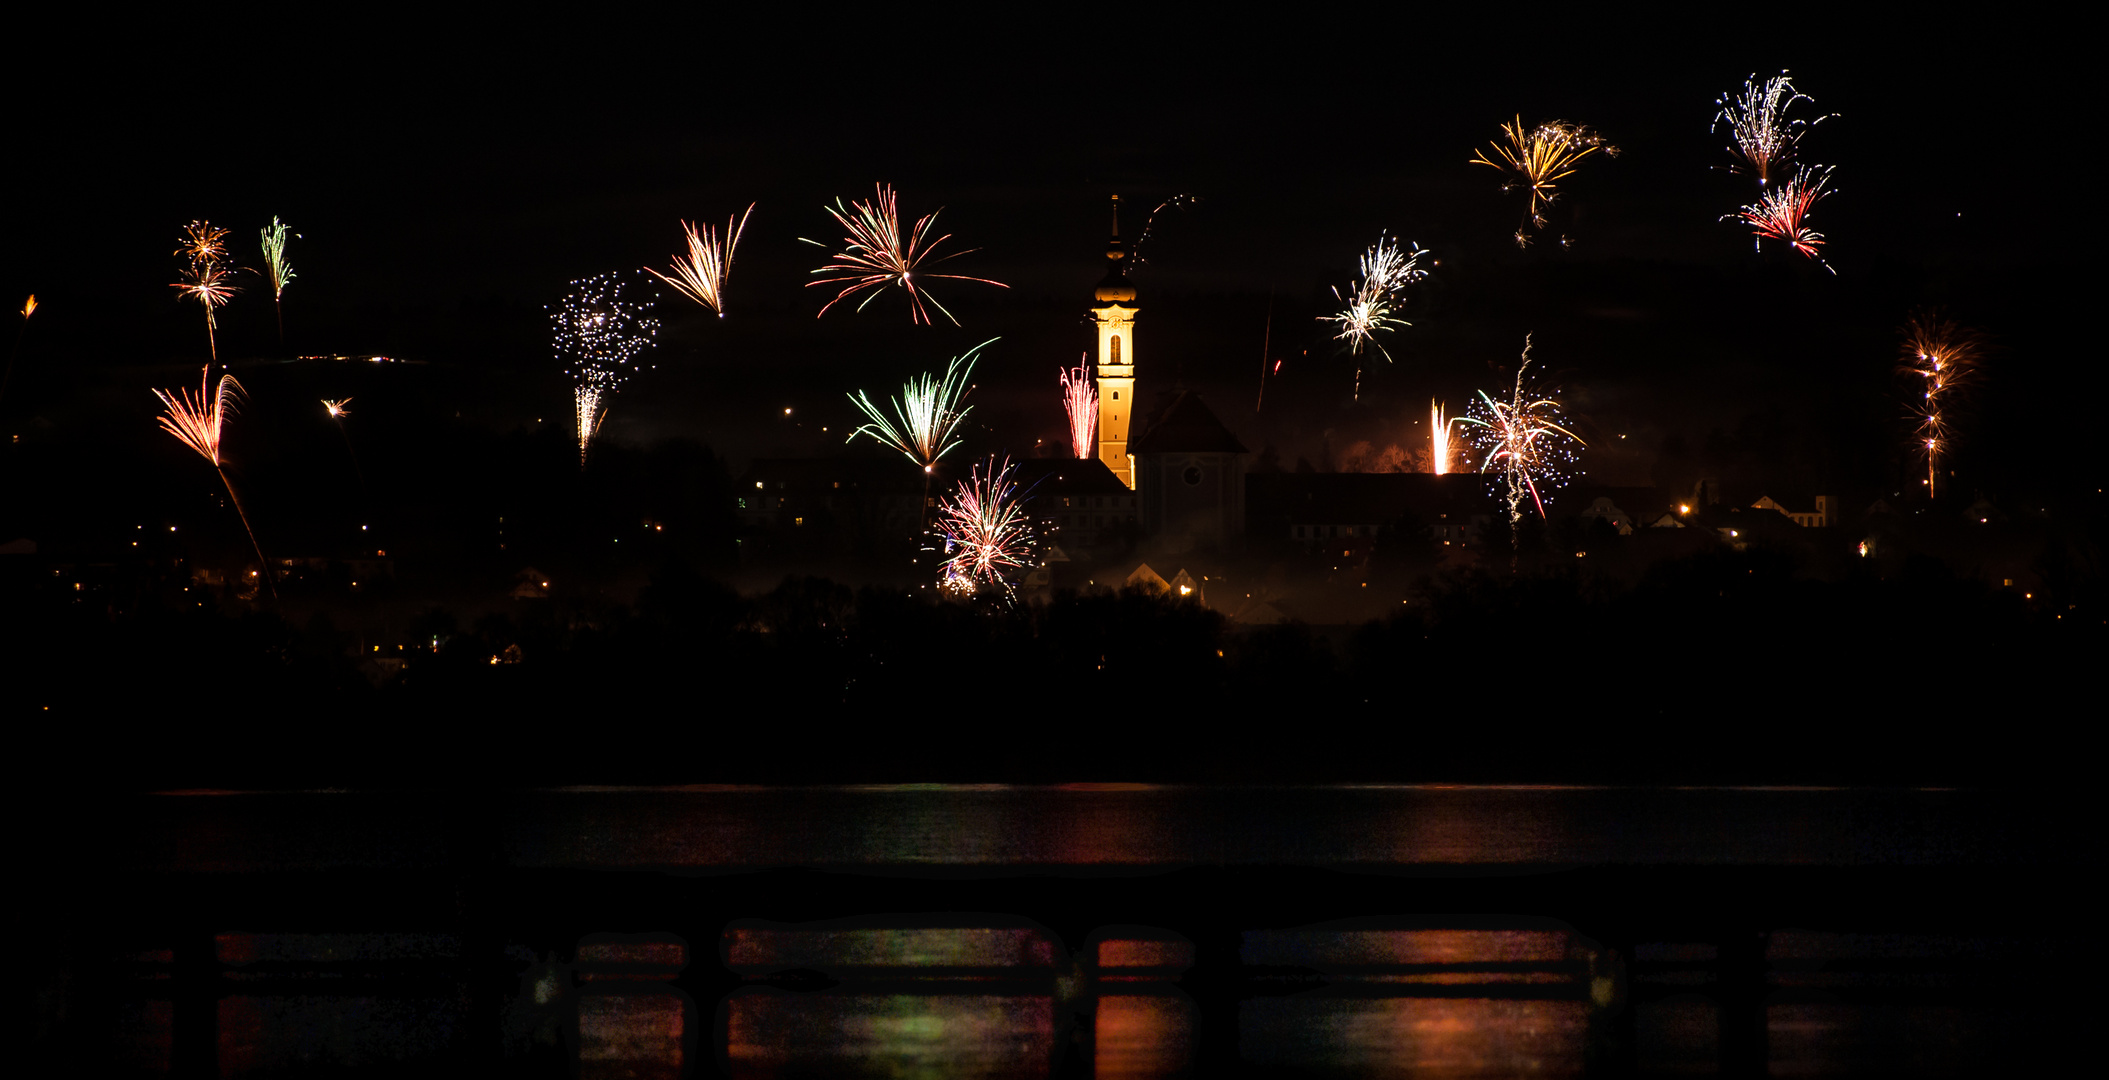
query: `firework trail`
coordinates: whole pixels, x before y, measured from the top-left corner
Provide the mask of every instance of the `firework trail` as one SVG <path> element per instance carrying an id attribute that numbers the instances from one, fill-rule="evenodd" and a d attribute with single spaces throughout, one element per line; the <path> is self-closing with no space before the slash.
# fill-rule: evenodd
<path id="1" fill-rule="evenodd" d="M 1199 197 L 1190 193 L 1180 193 L 1167 199 L 1152 210 L 1146 218 L 1145 225 L 1134 245 L 1130 250 L 1129 264 L 1134 268 L 1145 264 L 1143 253 L 1144 246 L 1153 234 L 1154 223 L 1158 214 L 1167 209 L 1176 209 L 1191 206 L 1199 201 Z"/>
<path id="2" fill-rule="evenodd" d="M 1360 259 L 1361 279 L 1350 286 L 1349 295 L 1343 296 L 1337 287 L 1333 289 L 1335 297 L 1347 305 L 1341 313 L 1318 319 L 1339 324 L 1342 330 L 1333 339 L 1347 341 L 1349 350 L 1357 359 L 1354 396 L 1359 401 L 1359 384 L 1362 371 L 1359 359 L 1365 345 L 1375 344 L 1388 363 L 1392 360 L 1374 336 L 1380 331 L 1411 324 L 1393 314 L 1403 302 L 1403 289 L 1427 274 L 1416 265 L 1425 252 L 1416 245 L 1410 252 L 1401 252 L 1395 239 L 1387 241 L 1380 233 L 1380 240 Z"/>
<path id="3" fill-rule="evenodd" d="M 1256 396 L 1255 411 L 1257 415 L 1263 408 L 1265 380 L 1268 373 L 1269 355 L 1271 351 L 1271 319 L 1274 295 L 1270 289 L 1267 317 L 1263 327 L 1262 365 L 1260 371 L 1259 388 Z"/>
<path id="4" fill-rule="evenodd" d="M 1722 216 L 1722 220 L 1740 220 L 1750 225 L 1755 233 L 1754 244 L 1762 252 L 1762 240 L 1769 238 L 1787 243 L 1805 256 L 1814 259 L 1835 275 L 1836 271 L 1819 255 L 1819 248 L 1825 241 L 1823 234 L 1811 229 L 1805 221 L 1814 204 L 1830 194 L 1826 189 L 1833 167 L 1825 166 L 1817 168 L 1799 168 L 1787 182 L 1764 191 L 1756 203 L 1743 207 L 1739 213 Z"/>
<path id="5" fill-rule="evenodd" d="M 1927 458 L 1929 499 L 1936 495 L 1938 465 L 1951 439 L 1952 426 L 1949 411 L 1956 391 L 1973 378 L 1982 350 L 1979 336 L 1934 312 L 1913 315 L 1905 332 L 1903 372 L 1922 380 L 1923 400 L 1914 410 L 1919 422 L 1915 439 Z"/>
<path id="6" fill-rule="evenodd" d="M 1788 72 L 1784 71 L 1759 83 L 1754 73 L 1746 81 L 1740 98 L 1724 94 L 1716 100 L 1720 108 L 1710 129 L 1717 132 L 1725 122 L 1735 143 L 1728 152 L 1739 160 L 1738 171 L 1746 169 L 1755 175 L 1761 187 L 1767 185 L 1778 172 L 1792 162 L 1800 138 L 1811 127 L 1838 114 L 1828 114 L 1811 121 L 1787 118 L 1786 113 L 1799 100 L 1813 103 L 1813 99 L 1794 90 Z"/>
<path id="7" fill-rule="evenodd" d="M 589 444 L 604 420 L 611 398 L 629 376 L 637 372 L 639 357 L 651 347 L 660 323 L 648 315 L 652 301 L 633 302 L 623 299 L 624 282 L 621 273 L 606 273 L 572 282 L 573 289 L 552 313 L 554 352 L 575 385 L 576 431 L 583 469 Z"/>
<path id="8" fill-rule="evenodd" d="M 1431 472 L 1438 476 L 1450 473 L 1453 456 L 1451 433 L 1451 425 L 1462 421 L 1456 419 L 1446 420 L 1444 407 L 1438 402 L 1431 401 Z"/>
<path id="9" fill-rule="evenodd" d="M 1507 482 L 1507 502 L 1514 543 L 1524 495 L 1528 494 L 1542 519 L 1544 512 L 1541 490 L 1565 481 L 1564 468 L 1572 463 L 1572 452 L 1563 439 L 1582 445 L 1582 440 L 1560 425 L 1560 404 L 1552 397 L 1540 397 L 1528 386 L 1527 375 L 1530 343 L 1528 336 L 1509 401 L 1496 401 L 1481 390 L 1473 415 L 1457 418 L 1457 422 L 1473 427 L 1474 440 L 1487 452 L 1479 471 L 1500 473 Z"/>
<path id="10" fill-rule="evenodd" d="M 1071 446 L 1078 460 L 1089 460 L 1095 456 L 1095 439 L 1098 416 L 1098 398 L 1095 386 L 1089 377 L 1089 364 L 1086 358 L 1075 371 L 1060 369 L 1060 383 L 1063 393 L 1063 401 L 1069 425 Z"/>
<path id="11" fill-rule="evenodd" d="M 1548 223 L 1544 212 L 1558 197 L 1556 182 L 1573 173 L 1582 159 L 1599 150 L 1614 158 L 1621 152 L 1588 127 L 1559 120 L 1548 121 L 1526 131 L 1519 117 L 1501 128 L 1508 145 L 1496 142 L 1490 144 L 1496 155 L 1490 158 L 1485 150 L 1476 151 L 1471 163 L 1483 164 L 1517 176 L 1504 184 L 1504 191 L 1523 183 L 1531 191 L 1527 222 L 1516 231 L 1515 240 L 1520 248 L 1529 245 L 1529 229 L 1542 228 Z"/>
<path id="12" fill-rule="evenodd" d="M 184 279 L 172 284 L 183 296 L 197 300 L 205 309 L 211 360 L 216 363 L 216 328 L 215 309 L 227 303 L 239 289 L 229 283 L 232 275 L 238 269 L 221 265 L 226 253 L 224 242 L 228 230 L 212 226 L 209 222 L 193 221 L 185 230 L 185 238 L 175 254 L 187 258 L 188 264 L 182 275 Z"/>
<path id="13" fill-rule="evenodd" d="M 285 256 L 285 250 L 289 229 L 274 215 L 272 225 L 260 231 L 261 243 L 265 264 L 265 275 L 271 284 L 274 292 L 274 305 L 282 346 L 284 341 L 282 309 L 282 295 L 284 287 L 296 276 Z M 291 234 L 293 238 L 299 238 L 299 234 Z"/>
<path id="14" fill-rule="evenodd" d="M 941 501 L 934 531 L 944 536 L 943 551 L 949 556 L 940 568 L 940 586 L 947 591 L 964 594 L 988 587 L 1000 590 L 1007 599 L 1016 593 L 1009 573 L 1029 566 L 1037 541 L 1012 477 L 1014 467 L 1007 458 L 1000 464 L 991 456 L 985 469 L 977 463 L 970 478 L 959 483 L 952 495 Z"/>
<path id="15" fill-rule="evenodd" d="M 722 236 L 707 225 L 699 232 L 695 225 L 682 221 L 687 236 L 688 254 L 685 260 L 676 255 L 671 264 L 673 277 L 646 267 L 649 272 L 687 296 L 723 317 L 723 290 L 732 262 L 735 247 L 755 204 L 751 205 L 736 223 L 731 218 Z"/>
<path id="16" fill-rule="evenodd" d="M 166 410 L 160 421 L 161 427 L 202 456 L 214 467 L 235 506 L 259 559 L 260 571 L 272 595 L 276 600 L 274 577 L 243 507 L 224 471 L 221 443 L 225 420 L 232 412 L 241 387 L 232 375 L 222 375 L 215 392 L 208 392 L 209 371 L 202 375 L 199 393 L 194 398 L 186 389 L 170 392 L 157 389 L 152 391 L 163 403 Z"/>
<path id="17" fill-rule="evenodd" d="M 925 288 L 918 288 L 916 278 L 944 278 L 975 281 L 1007 288 L 1002 282 L 962 275 L 928 273 L 919 268 L 926 262 L 939 263 L 979 249 L 930 258 L 936 247 L 951 236 L 926 241 L 928 230 L 940 211 L 919 218 L 903 240 L 894 193 L 888 185 L 878 184 L 874 202 L 855 202 L 845 209 L 839 197 L 834 208 L 822 207 L 846 231 L 845 248 L 832 257 L 836 260 L 812 273 L 834 275 L 809 282 L 808 286 L 847 283 L 838 295 L 821 309 L 820 314 L 859 291 L 871 290 L 856 310 L 860 311 L 888 285 L 899 284 L 910 296 L 912 322 L 931 323 L 923 303 L 926 299 L 957 326 L 959 321 Z M 817 241 L 801 238 L 805 242 L 828 247 Z"/>

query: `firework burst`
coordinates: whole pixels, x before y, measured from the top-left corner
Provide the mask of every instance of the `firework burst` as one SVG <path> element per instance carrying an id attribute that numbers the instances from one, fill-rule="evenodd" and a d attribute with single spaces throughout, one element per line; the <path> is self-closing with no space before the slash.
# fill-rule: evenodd
<path id="1" fill-rule="evenodd" d="M 1380 235 L 1380 239 L 1360 260 L 1361 279 L 1350 286 L 1347 296 L 1334 287 L 1335 298 L 1347 305 L 1339 314 L 1318 318 L 1340 325 L 1341 331 L 1333 339 L 1347 342 L 1350 353 L 1357 357 L 1354 397 L 1358 400 L 1361 371 L 1360 358 L 1366 345 L 1375 345 L 1388 362 L 1392 359 L 1375 337 L 1378 332 L 1412 324 L 1394 314 L 1404 301 L 1403 289 L 1427 275 L 1417 264 L 1425 252 L 1416 245 L 1409 251 L 1401 252 L 1396 239 L 1387 239 Z"/>
<path id="2" fill-rule="evenodd" d="M 1501 473 L 1507 484 L 1507 502 L 1513 537 L 1522 517 L 1521 502 L 1527 494 L 1541 517 L 1545 516 L 1541 492 L 1566 481 L 1566 468 L 1573 463 L 1573 454 L 1568 442 L 1581 445 L 1583 441 L 1562 426 L 1559 401 L 1532 388 L 1527 377 L 1530 344 L 1528 336 L 1509 401 L 1496 401 L 1482 390 L 1471 414 L 1456 420 L 1470 427 L 1473 440 L 1486 452 L 1479 471 Z"/>
<path id="3" fill-rule="evenodd" d="M 1738 160 L 1737 170 L 1749 170 L 1763 187 L 1792 162 L 1800 138 L 1810 127 L 1837 114 L 1828 114 L 1811 121 L 1787 118 L 1787 112 L 1797 102 L 1813 102 L 1812 98 L 1795 90 L 1786 71 L 1760 82 L 1753 73 L 1747 80 L 1739 98 L 1725 94 L 1716 100 L 1720 108 L 1711 127 L 1717 132 L 1725 122 L 1735 143 L 1728 152 Z"/>
<path id="4" fill-rule="evenodd" d="M 290 229 L 274 215 L 272 224 L 261 231 L 260 235 L 265 264 L 265 275 L 273 287 L 275 309 L 282 344 L 284 339 L 282 311 L 282 296 L 284 288 L 296 275 L 286 258 L 285 251 Z M 292 238 L 299 238 L 298 234 L 290 234 Z"/>
<path id="5" fill-rule="evenodd" d="M 848 397 L 871 420 L 851 433 L 848 442 L 864 434 L 906 456 L 929 474 L 937 461 L 961 442 L 953 433 L 971 407 L 961 408 L 959 403 L 969 387 L 968 380 L 979 351 L 997 339 L 991 339 L 950 360 L 942 379 L 928 372 L 910 379 L 893 403 L 895 415 L 889 418 L 861 391 Z"/>
<path id="6" fill-rule="evenodd" d="M 185 230 L 185 238 L 175 254 L 187 259 L 187 266 L 181 273 L 182 280 L 171 284 L 182 296 L 197 300 L 205 309 L 211 359 L 216 363 L 216 328 L 215 309 L 226 304 L 239 289 L 229 282 L 236 269 L 221 264 L 226 254 L 224 239 L 229 231 L 202 221 L 193 221 Z"/>
<path id="7" fill-rule="evenodd" d="M 625 379 L 639 370 L 639 359 L 652 345 L 660 323 L 648 315 L 653 303 L 624 300 L 623 274 L 607 273 L 572 282 L 573 290 L 551 314 L 555 352 L 575 386 L 576 431 L 583 468 L 588 447 L 605 419 L 610 400 Z"/>
<path id="8" fill-rule="evenodd" d="M 946 561 L 940 566 L 940 587 L 955 593 L 969 593 L 985 587 L 1000 591 L 1007 598 L 1015 595 L 1014 573 L 1029 566 L 1037 541 L 1012 476 L 1015 467 L 1006 459 L 999 464 L 992 456 L 985 466 L 976 464 L 969 479 L 959 482 L 952 494 L 940 502 L 934 533 L 942 535 Z"/>
<path id="9" fill-rule="evenodd" d="M 1756 203 L 1743 207 L 1738 213 L 1724 216 L 1722 220 L 1740 220 L 1750 225 L 1755 233 L 1754 244 L 1762 252 L 1762 240 L 1769 238 L 1786 243 L 1805 256 L 1815 260 L 1835 275 L 1835 269 L 1822 259 L 1819 249 L 1825 241 L 1823 234 L 1809 227 L 1806 220 L 1815 203 L 1831 194 L 1826 188 L 1832 172 L 1831 166 L 1814 168 L 1798 168 L 1793 176 L 1784 183 L 1763 192 Z"/>
<path id="10" fill-rule="evenodd" d="M 1952 408 L 1956 391 L 1973 379 L 1982 350 L 1980 336 L 1933 312 L 1914 315 L 1907 326 L 1903 350 L 1902 371 L 1920 381 L 1923 398 L 1913 410 L 1919 421 L 1914 440 L 1927 458 L 1929 499 L 1936 494 L 1938 467 L 1952 440 Z"/>
<path id="11" fill-rule="evenodd" d="M 1098 413 L 1098 398 L 1096 388 L 1090 379 L 1088 361 L 1080 361 L 1080 366 L 1075 370 L 1065 369 L 1060 370 L 1060 383 L 1063 394 L 1063 402 L 1069 425 L 1071 447 L 1078 460 L 1089 460 L 1096 456 L 1095 441 Z"/>
<path id="12" fill-rule="evenodd" d="M 1508 191 L 1521 184 L 1531 192 L 1526 225 L 1518 228 L 1515 238 L 1520 248 L 1529 245 L 1528 229 L 1546 226 L 1545 212 L 1558 197 L 1556 182 L 1573 173 L 1584 158 L 1600 150 L 1614 158 L 1620 151 L 1587 126 L 1560 120 L 1548 121 L 1526 131 L 1519 117 L 1501 128 L 1507 144 L 1498 141 L 1490 144 L 1494 157 L 1479 149 L 1470 163 L 1483 164 L 1516 175 L 1503 186 Z"/>
<path id="13" fill-rule="evenodd" d="M 910 297 L 911 322 L 931 323 L 923 301 L 927 300 L 957 326 L 959 322 L 928 290 L 918 286 L 917 279 L 943 278 L 974 281 L 1008 288 L 998 281 L 961 275 L 931 273 L 920 269 L 925 263 L 936 264 L 979 249 L 932 257 L 937 246 L 950 238 L 949 234 L 928 241 L 927 234 L 939 211 L 918 219 L 904 238 L 900 228 L 895 195 L 890 186 L 879 184 L 874 202 L 857 201 L 845 208 L 838 197 L 835 207 L 823 209 L 845 230 L 844 249 L 833 257 L 835 261 L 812 272 L 832 275 L 807 283 L 811 286 L 845 283 L 841 291 L 821 309 L 820 314 L 856 293 L 869 290 L 869 294 L 856 307 L 859 312 L 889 285 L 899 285 Z M 817 246 L 828 247 L 818 241 L 804 240 Z"/>
<path id="14" fill-rule="evenodd" d="M 245 511 L 224 470 L 225 463 L 221 448 L 226 419 L 233 413 L 241 387 L 232 375 L 222 375 L 215 391 L 209 390 L 208 373 L 201 375 L 200 391 L 193 397 L 187 390 L 167 391 L 156 389 L 152 391 L 164 404 L 166 410 L 159 420 L 161 427 L 207 460 L 222 480 L 256 552 L 265 582 L 275 598 L 275 587 L 270 570 Z"/>
<path id="15" fill-rule="evenodd" d="M 684 259 L 676 255 L 671 265 L 672 276 L 647 268 L 650 273 L 723 318 L 723 290 L 733 260 L 734 250 L 755 205 L 751 205 L 736 222 L 731 218 L 723 235 L 706 225 L 700 232 L 695 225 L 682 221 L 687 236 L 688 256 Z"/>
<path id="16" fill-rule="evenodd" d="M 184 230 L 185 234 L 182 245 L 174 254 L 187 258 L 192 264 L 223 261 L 226 256 L 225 239 L 230 230 L 213 226 L 208 222 L 195 220 Z"/>

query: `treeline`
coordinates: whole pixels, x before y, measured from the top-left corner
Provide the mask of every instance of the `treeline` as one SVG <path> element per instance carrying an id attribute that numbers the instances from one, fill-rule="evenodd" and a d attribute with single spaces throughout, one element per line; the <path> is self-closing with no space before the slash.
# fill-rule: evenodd
<path id="1" fill-rule="evenodd" d="M 1139 592 L 1058 595 L 1045 605 L 953 600 L 794 576 L 766 594 L 744 597 L 679 562 L 662 567 L 632 606 L 533 600 L 465 626 L 434 608 L 412 629 L 433 647 L 378 664 L 324 614 L 295 627 L 268 610 L 177 610 L 146 598 L 122 615 L 36 583 L 12 585 L 6 645 L 37 782 L 165 787 L 913 781 L 1376 781 L 1999 784 L 2076 765 L 2061 747 L 2082 714 L 2105 638 L 2097 583 L 2055 598 L 1994 589 L 1926 562 L 1904 577 L 1798 578 L 1786 556 L 1723 550 L 1658 564 L 1633 586 L 1567 569 L 1432 578 L 1394 617 L 1356 627 L 1238 626 L 1201 605 Z"/>

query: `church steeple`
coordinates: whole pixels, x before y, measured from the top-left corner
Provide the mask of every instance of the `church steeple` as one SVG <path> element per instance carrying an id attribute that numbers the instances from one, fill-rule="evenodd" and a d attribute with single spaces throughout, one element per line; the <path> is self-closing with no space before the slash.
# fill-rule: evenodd
<path id="1" fill-rule="evenodd" d="M 1133 336 L 1137 291 L 1125 275 L 1130 251 L 1120 237 L 1118 222 L 1119 200 L 1116 194 L 1112 200 L 1112 233 L 1105 253 L 1110 263 L 1108 274 L 1093 292 L 1097 305 L 1090 310 L 1098 329 L 1097 380 L 1099 395 L 1098 456 L 1123 483 L 1135 487 L 1132 457 L 1128 452 L 1129 430 L 1134 398 L 1134 353 Z"/>

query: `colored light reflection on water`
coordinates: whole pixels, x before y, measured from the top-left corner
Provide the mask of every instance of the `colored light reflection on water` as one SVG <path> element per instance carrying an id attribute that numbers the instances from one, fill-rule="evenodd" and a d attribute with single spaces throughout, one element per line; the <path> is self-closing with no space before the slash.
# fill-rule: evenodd
<path id="1" fill-rule="evenodd" d="M 1427 998 L 1324 997 L 1301 995 L 1240 1003 L 1239 1054 L 1247 1066 L 1320 1075 L 1451 1077 L 1580 1076 L 1584 1068 L 1589 1027 L 1589 1005 L 1576 1001 Z"/>
<path id="2" fill-rule="evenodd" d="M 726 1070 L 732 1077 L 870 1077 L 1027 1078 L 1050 1075 L 1055 1047 L 1055 1002 L 1049 994 L 904 994 L 792 993 L 756 987 L 730 995 L 722 1012 Z"/>
<path id="3" fill-rule="evenodd" d="M 689 1003 L 686 997 L 672 990 L 643 993 L 582 994 L 578 1003 L 579 1040 L 577 1053 L 581 1080 L 632 1078 L 639 1080 L 675 1080 L 685 1075 L 686 1037 L 689 1027 Z"/>
<path id="4" fill-rule="evenodd" d="M 918 928 L 776 929 L 736 926 L 727 930 L 724 941 L 726 963 L 732 970 L 762 972 L 787 968 L 811 968 L 824 971 L 861 968 L 1047 969 L 1054 963 L 1054 946 L 1044 933 L 1028 928 Z"/>
<path id="5" fill-rule="evenodd" d="M 1191 1066 L 1197 1011 L 1190 997 L 1171 987 L 1158 992 L 1109 994 L 1098 998 L 1093 1021 L 1093 1076 L 1101 1080 L 1140 1080 L 1181 1075 Z"/>

